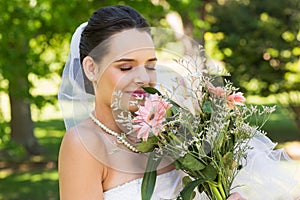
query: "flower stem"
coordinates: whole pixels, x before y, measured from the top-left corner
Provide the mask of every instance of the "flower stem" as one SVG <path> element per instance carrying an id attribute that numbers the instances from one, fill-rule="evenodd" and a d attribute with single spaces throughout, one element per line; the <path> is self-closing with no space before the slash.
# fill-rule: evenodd
<path id="1" fill-rule="evenodd" d="M 172 134 L 170 135 L 171 137 L 176 143 L 181 144 L 182 142 L 178 139 L 176 135 Z"/>
<path id="2" fill-rule="evenodd" d="M 224 200 L 221 195 L 220 192 L 215 184 L 213 183 L 208 182 L 209 185 L 212 191 L 212 192 L 215 196 L 217 200 Z"/>
<path id="3" fill-rule="evenodd" d="M 223 199 L 226 199 L 226 195 L 222 184 L 221 177 L 221 173 L 219 173 L 218 176 L 218 188 L 220 192 Z"/>
<path id="4" fill-rule="evenodd" d="M 220 192 L 223 199 L 226 199 L 226 195 L 223 188 L 222 184 L 218 184 L 218 188 Z"/>

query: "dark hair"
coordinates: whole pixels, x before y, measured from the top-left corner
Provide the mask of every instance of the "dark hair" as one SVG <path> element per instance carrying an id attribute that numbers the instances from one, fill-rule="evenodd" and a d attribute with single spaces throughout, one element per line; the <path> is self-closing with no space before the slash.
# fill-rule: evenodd
<path id="1" fill-rule="evenodd" d="M 82 63 L 83 59 L 90 54 L 93 49 L 98 45 L 113 35 L 122 31 L 133 28 L 149 28 L 149 25 L 145 19 L 135 10 L 128 6 L 124 6 L 119 5 L 115 6 L 110 6 L 101 8 L 94 12 L 88 22 L 86 27 L 82 33 L 79 47 L 80 51 L 80 62 Z M 93 92 L 91 84 L 83 72 L 84 76 L 86 89 L 89 93 Z M 102 47 L 102 52 L 97 52 L 97 58 L 93 57 L 93 59 L 99 61 L 99 59 L 108 52 L 108 46 L 104 52 Z"/>

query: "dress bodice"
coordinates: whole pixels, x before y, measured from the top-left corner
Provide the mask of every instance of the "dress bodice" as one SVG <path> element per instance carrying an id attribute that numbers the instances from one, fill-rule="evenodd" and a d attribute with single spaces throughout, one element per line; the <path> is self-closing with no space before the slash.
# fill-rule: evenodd
<path id="1" fill-rule="evenodd" d="M 181 171 L 175 170 L 171 171 L 157 176 L 154 192 L 152 196 L 152 200 L 159 200 L 176 199 L 177 196 L 182 188 L 181 185 L 183 174 Z M 141 190 L 142 178 L 139 178 L 116 187 L 104 192 L 104 199 L 107 200 L 120 200 L 118 199 L 127 200 L 141 200 Z"/>
<path id="2" fill-rule="evenodd" d="M 286 156 L 284 151 L 280 150 L 274 150 L 274 144 L 267 137 L 263 136 L 254 138 L 250 143 L 253 149 L 249 150 L 246 165 L 239 173 L 232 186 L 231 192 L 237 192 L 247 199 L 264 200 L 264 199 L 281 200 L 281 199 L 288 200 L 300 199 L 299 197 L 300 189 L 299 181 L 297 181 L 295 176 L 299 173 L 299 165 L 290 160 Z M 152 200 L 157 200 L 176 199 L 179 193 L 182 188 L 181 183 L 181 179 L 185 174 L 178 170 L 174 170 L 167 173 L 159 175 L 157 177 L 155 188 L 152 198 Z M 104 199 L 107 200 L 141 200 L 141 188 L 142 178 L 139 178 L 104 192 Z M 208 200 L 209 198 L 203 193 L 200 194 L 196 192 L 195 200 Z"/>

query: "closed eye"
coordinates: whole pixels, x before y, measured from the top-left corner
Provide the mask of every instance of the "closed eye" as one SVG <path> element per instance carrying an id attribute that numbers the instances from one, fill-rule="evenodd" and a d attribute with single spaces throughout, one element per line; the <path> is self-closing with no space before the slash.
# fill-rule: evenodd
<path id="1" fill-rule="evenodd" d="M 156 70 L 155 65 L 145 65 L 145 68 L 149 70 Z"/>
<path id="2" fill-rule="evenodd" d="M 126 68 L 122 68 L 119 70 L 124 71 L 128 71 L 132 69 L 132 67 L 128 67 Z"/>
<path id="3" fill-rule="evenodd" d="M 152 59 L 151 59 L 147 62 L 145 64 L 145 68 L 148 70 L 156 70 L 156 60 L 158 59 L 154 58 Z"/>
<path id="4" fill-rule="evenodd" d="M 125 65 L 121 65 L 120 68 L 121 71 L 127 71 L 132 69 L 134 67 L 132 65 L 126 64 Z"/>

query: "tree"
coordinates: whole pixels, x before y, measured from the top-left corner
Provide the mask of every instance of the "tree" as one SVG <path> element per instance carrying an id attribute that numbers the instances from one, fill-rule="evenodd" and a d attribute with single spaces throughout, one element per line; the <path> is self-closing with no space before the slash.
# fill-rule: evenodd
<path id="1" fill-rule="evenodd" d="M 300 63 L 299 59 L 300 53 L 300 15 L 299 11 L 300 7 L 300 0 L 276 0 L 278 1 L 268 0 L 261 1 L 255 0 L 244 0 L 240 1 L 234 0 L 227 0 L 214 3 L 210 13 L 211 32 L 222 35 L 218 43 L 218 47 L 223 55 L 223 60 L 232 76 L 230 77 L 234 83 L 240 86 L 242 90 L 248 94 L 256 94 L 266 96 L 273 94 L 281 94 L 285 93 L 288 96 L 297 94 L 299 96 L 292 101 L 287 98 L 288 104 L 293 113 L 294 118 L 300 130 Z M 278 98 L 282 100 L 282 95 Z"/>
<path id="2" fill-rule="evenodd" d="M 32 80 L 28 76 L 33 76 L 37 78 L 46 78 L 50 76 L 54 73 L 61 73 L 69 49 L 68 49 L 71 36 L 77 26 L 88 19 L 92 12 L 100 7 L 119 4 L 119 1 L 85 1 L 75 0 L 71 1 L 65 0 L 12 0 L 10 1 L 2 1 L 0 8 L 1 13 L 0 24 L 1 31 L 0 36 L 1 47 L 0 54 L 0 71 L 2 75 L 1 79 L 9 82 L 8 87 L 0 89 L 8 93 L 10 102 L 11 116 L 10 126 L 11 140 L 24 146 L 30 154 L 41 154 L 41 149 L 34 135 L 34 124 L 31 117 L 30 105 L 35 105 L 41 109 L 47 102 L 54 103 L 56 98 L 52 96 L 33 96 L 30 92 L 33 86 Z M 162 13 L 162 7 L 153 5 L 150 1 L 131 1 L 127 3 L 141 12 L 145 9 L 145 17 L 152 20 L 155 24 L 159 23 L 159 19 L 163 14 L 156 15 L 155 13 Z"/>
<path id="3" fill-rule="evenodd" d="M 74 28 L 73 24 L 80 22 L 84 14 L 89 11 L 88 7 L 83 4 L 79 6 L 79 2 L 74 1 L 70 3 L 67 1 L 54 1 L 14 0 L 11 1 L 2 1 L 0 9 L 1 13 L 0 26 L 1 32 L 0 39 L 1 43 L 0 64 L 0 70 L 4 79 L 9 81 L 8 87 L 6 89 L 9 96 L 11 112 L 11 119 L 10 123 L 11 135 L 11 139 L 17 143 L 22 144 L 30 154 L 41 154 L 41 149 L 34 135 L 34 125 L 31 117 L 30 104 L 35 104 L 40 107 L 53 98 L 37 96 L 33 97 L 30 92 L 33 83 L 27 78 L 31 73 L 39 77 L 45 77 L 54 72 L 51 68 L 53 62 L 61 64 L 62 55 L 58 48 L 62 46 L 60 42 L 70 37 L 70 33 Z M 80 10 L 81 8 L 81 12 L 75 13 Z"/>
<path id="4" fill-rule="evenodd" d="M 183 0 L 171 0 L 173 1 L 168 1 L 169 12 L 176 11 L 180 16 L 184 26 L 184 34 L 192 38 L 198 42 L 199 44 L 204 45 L 205 42 L 204 37 L 205 32 L 210 29 L 210 25 L 207 20 L 206 22 L 206 17 L 207 11 L 206 6 L 211 4 L 212 3 L 216 1 L 214 0 L 201 0 L 197 1 L 189 0 L 181 1 Z"/>

